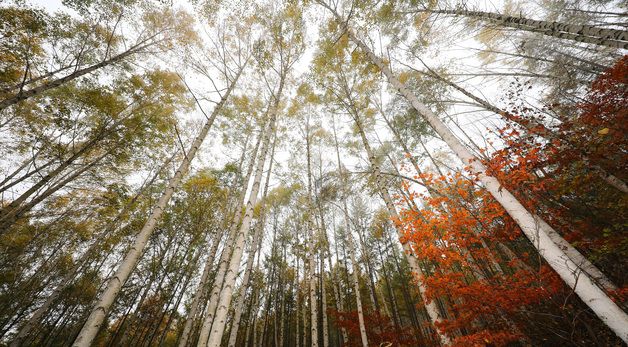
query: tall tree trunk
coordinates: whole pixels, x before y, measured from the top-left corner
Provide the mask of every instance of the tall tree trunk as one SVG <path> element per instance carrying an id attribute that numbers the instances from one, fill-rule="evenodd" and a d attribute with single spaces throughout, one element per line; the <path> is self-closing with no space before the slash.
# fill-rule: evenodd
<path id="1" fill-rule="evenodd" d="M 153 328 L 147 343 L 150 347 L 154 339 L 158 334 L 161 326 L 172 300 L 177 297 L 174 310 L 176 310 L 182 295 L 176 295 L 179 284 L 180 282 L 182 285 L 181 294 L 185 292 L 193 273 L 184 268 L 181 272 L 179 276 L 175 277 L 170 286 L 172 293 L 166 302 L 162 309 L 162 312 L 158 320 Z M 200 251 L 196 250 L 190 256 L 191 247 L 188 246 L 181 260 L 185 261 L 187 257 L 191 257 L 190 264 L 187 264 L 189 268 L 195 268 L 198 264 L 201 253 Z M 172 315 L 170 315 L 160 335 L 168 331 Z M 177 261 L 176 252 L 171 259 L 170 266 L 172 266 L 173 261 Z M 185 280 L 181 280 L 185 277 Z M 169 292 L 167 290 L 163 292 Z M 168 268 L 167 264 L 166 268 Z"/>
<path id="2" fill-rule="evenodd" d="M 237 206 L 234 213 L 234 219 L 230 227 L 229 235 L 222 253 L 218 266 L 208 304 L 205 310 L 203 321 L 199 335 L 199 341 L 207 341 L 211 328 L 218 303 L 229 261 L 231 256 L 233 243 L 235 239 L 242 216 L 242 206 L 246 197 L 246 193 L 249 181 L 254 169 L 259 148 L 265 133 L 266 123 L 262 123 L 261 131 L 251 157 L 248 167 L 244 184 L 237 199 Z"/>
<path id="3" fill-rule="evenodd" d="M 365 267 L 366 274 L 368 278 L 367 286 L 371 301 L 374 311 L 380 312 L 380 308 L 375 291 L 375 283 L 374 283 L 372 267 L 370 256 L 368 250 L 364 241 L 362 230 L 365 230 L 364 226 L 360 224 L 359 229 L 356 225 L 356 232 L 358 236 L 358 241 L 360 248 L 361 253 L 364 259 L 363 259 Z"/>
<path id="4" fill-rule="evenodd" d="M 268 328 L 269 317 L 271 308 L 271 304 L 273 299 L 274 289 L 276 285 L 276 281 L 275 278 L 276 274 L 277 262 L 271 261 L 268 267 L 268 273 L 271 274 L 266 276 L 267 280 L 267 288 L 266 292 L 267 294 L 265 298 L 264 312 L 263 327 L 261 333 L 261 345 L 266 345 L 266 339 Z M 277 228 L 273 227 L 273 237 L 271 245 L 271 259 L 276 253 L 276 229 Z"/>
<path id="5" fill-rule="evenodd" d="M 140 43 L 128 49 L 128 50 L 109 59 L 104 60 L 99 63 L 80 69 L 68 75 L 45 83 L 41 85 L 25 91 L 21 90 L 15 95 L 0 101 L 0 111 L 19 102 L 40 94 L 51 89 L 61 86 L 65 83 L 95 71 L 103 67 L 122 61 L 128 57 L 139 52 L 153 44 L 151 43 Z"/>
<path id="6" fill-rule="evenodd" d="M 198 347 L 206 346 L 217 347 L 220 345 L 225 326 L 227 313 L 231 302 L 233 289 L 243 253 L 245 239 L 248 234 L 253 214 L 253 210 L 260 189 L 261 179 L 263 172 L 270 145 L 270 139 L 275 133 L 276 126 L 275 124 L 279 106 L 279 101 L 282 93 L 284 80 L 282 75 L 272 110 L 270 122 L 262 146 L 262 150 L 258 162 L 255 176 L 240 229 L 235 242 L 233 251 L 226 274 L 215 316 L 207 344 L 202 340 L 199 341 Z M 270 170 L 267 174 L 271 174 Z"/>
<path id="7" fill-rule="evenodd" d="M 345 201 L 345 206 L 343 206 L 345 214 L 345 228 L 347 233 L 346 237 L 350 260 L 352 265 L 351 274 L 351 278 L 356 299 L 356 304 L 358 316 L 362 346 L 367 347 L 369 346 L 365 323 L 363 308 L 360 292 L 358 273 L 358 267 L 355 255 L 355 249 L 350 227 L 348 213 Z"/>
<path id="8" fill-rule="evenodd" d="M 333 270 L 329 239 L 327 233 L 327 229 L 324 222 L 324 212 L 322 202 L 318 198 L 318 206 L 320 217 L 321 228 L 322 234 L 324 240 L 323 241 L 326 246 L 324 250 L 326 257 L 321 258 L 323 259 L 327 258 L 329 269 L 330 280 L 332 287 L 337 312 L 344 312 L 345 308 L 344 307 L 343 299 L 340 293 L 338 280 L 335 275 Z M 343 326 L 340 330 L 342 337 L 343 344 L 347 345 L 348 341 L 348 337 L 346 329 Z"/>
<path id="9" fill-rule="evenodd" d="M 289 288 L 291 284 L 284 284 L 282 275 L 282 281 L 280 285 L 280 289 L 279 312 L 280 317 L 279 332 L 278 343 L 277 347 L 283 347 L 284 343 L 284 333 L 286 320 L 289 318 L 289 314 L 285 314 L 286 309 L 285 306 L 285 296 L 284 285 L 288 285 Z M 282 264 L 285 263 L 286 255 L 286 249 L 285 244 L 282 243 L 282 250 L 283 248 L 282 257 Z"/>
<path id="10" fill-rule="evenodd" d="M 380 258 L 380 263 L 381 261 L 382 267 L 383 277 L 386 288 L 387 293 L 390 299 L 392 308 L 390 316 L 392 319 L 396 329 L 399 331 L 401 324 L 396 302 L 393 293 L 390 283 L 389 277 L 384 260 L 383 254 L 379 240 L 376 240 L 377 252 Z M 384 295 L 381 296 L 385 305 L 386 300 Z"/>
<path id="11" fill-rule="evenodd" d="M 322 254 L 320 256 L 320 274 L 321 284 L 320 282 L 321 290 L 322 315 L 323 341 L 323 347 L 329 347 L 329 335 L 328 324 L 327 305 L 325 279 L 324 258 Z"/>
<path id="12" fill-rule="evenodd" d="M 336 153 L 338 169 L 341 174 L 344 192 L 342 202 L 346 237 L 352 269 L 351 270 L 352 274 L 351 278 L 356 298 L 356 303 L 362 347 L 369 347 L 363 311 L 362 302 L 360 294 L 358 272 L 358 267 L 355 258 L 355 250 L 352 237 L 347 204 L 346 199 L 348 183 L 346 177 L 346 173 L 341 164 L 339 150 L 339 148 L 334 119 L 333 126 L 333 131 Z"/>
<path id="13" fill-rule="evenodd" d="M 261 237 L 265 222 L 265 209 L 262 208 L 250 248 L 249 255 L 240 287 L 239 295 L 236 304 L 228 343 L 227 347 L 235 347 L 237 340 L 237 336 L 241 317 L 244 305 L 245 298 L 249 280 L 252 270 L 255 256 L 261 244 Z M 267 197 L 269 186 L 270 174 L 266 176 L 266 178 L 262 200 L 262 201 Z M 276 137 L 274 138 L 272 147 L 269 166 L 269 172 L 271 172 L 273 163 L 272 159 L 275 151 Z"/>
<path id="14" fill-rule="evenodd" d="M 298 255 L 296 255 L 295 278 L 295 313 L 296 337 L 295 346 L 300 347 L 300 337 L 301 339 L 300 330 L 300 295 L 299 290 L 300 286 L 299 275 L 299 261 Z M 297 231 L 296 240 L 299 240 L 299 235 Z"/>
<path id="15" fill-rule="evenodd" d="M 170 180 L 166 189 L 140 232 L 136 237 L 132 246 L 119 266 L 114 276 L 110 279 L 106 288 L 85 323 L 73 345 L 77 347 L 86 347 L 91 345 L 120 290 L 137 264 L 149 238 L 152 234 L 174 192 L 180 184 L 184 175 L 188 172 L 191 162 L 208 133 L 216 117 L 234 88 L 244 67 L 242 67 L 226 91 L 190 147 L 175 174 Z"/>
<path id="16" fill-rule="evenodd" d="M 316 244 L 315 236 L 312 230 L 315 225 L 308 215 L 306 223 L 306 227 L 308 234 L 309 243 L 308 248 L 308 267 L 310 272 L 309 277 L 310 318 L 311 337 L 311 346 L 318 347 L 318 303 L 316 295 L 316 284 L 317 280 L 316 275 L 316 252 L 315 248 Z M 312 184 L 311 159 L 311 141 L 310 120 L 309 115 L 306 116 L 305 133 L 307 169 L 307 183 L 308 205 L 313 205 Z"/>
<path id="17" fill-rule="evenodd" d="M 183 285 L 175 303 L 169 315 L 164 329 L 161 334 L 158 344 L 158 346 L 162 346 L 168 334 L 171 325 L 175 317 L 184 295 L 189 284 L 194 274 L 193 268 L 188 271 L 186 279 Z M 196 263 L 199 259 L 194 262 Z"/>
<path id="18" fill-rule="evenodd" d="M 628 49 L 628 31 L 616 29 L 601 28 L 590 25 L 575 25 L 563 23 L 529 19 L 521 17 L 516 17 L 504 15 L 497 13 L 476 11 L 460 10 L 419 10 L 416 12 L 425 12 L 439 14 L 446 14 L 484 20 L 503 26 L 534 32 L 539 32 L 545 35 L 570 40 L 615 48 L 619 48 Z"/>
<path id="19" fill-rule="evenodd" d="M 386 64 L 369 49 L 351 30 L 347 29 L 346 33 L 353 42 L 366 54 L 373 64 L 377 65 L 395 89 L 403 95 L 449 146 L 465 165 L 470 165 L 477 174 L 480 181 L 491 194 L 517 223 L 541 255 L 566 283 L 596 314 L 607 325 L 624 341 L 628 343 L 628 315 L 611 300 L 601 288 L 596 285 L 595 281 L 572 260 L 565 253 L 547 234 L 548 224 L 540 225 L 537 220 L 508 190 L 503 188 L 497 179 L 486 174 L 486 169 L 480 162 L 455 136 L 437 116 L 426 106 L 402 83 L 394 76 Z M 335 18 L 342 23 L 341 18 L 334 12 Z"/>
<path id="20" fill-rule="evenodd" d="M 216 232 L 210 249 L 208 253 L 208 257 L 205 263 L 198 286 L 195 292 L 186 320 L 178 345 L 180 347 L 186 347 L 188 343 L 188 340 L 198 313 L 201 308 L 204 297 L 210 277 L 211 270 L 220 241 L 220 234 Z"/>

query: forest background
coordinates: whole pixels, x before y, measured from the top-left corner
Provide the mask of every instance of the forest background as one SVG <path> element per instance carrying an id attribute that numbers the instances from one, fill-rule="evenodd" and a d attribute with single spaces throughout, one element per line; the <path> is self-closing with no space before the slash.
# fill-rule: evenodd
<path id="1" fill-rule="evenodd" d="M 628 70 L 625 4 L 618 2 L 545 1 L 541 2 L 300 1 L 67 1 L 59 2 L 5 1 L 0 7 L 0 169 L 0 249 L 0 336 L 7 345 L 226 345 L 321 346 L 418 345 L 621 345 L 628 340 L 626 305 L 626 109 Z"/>

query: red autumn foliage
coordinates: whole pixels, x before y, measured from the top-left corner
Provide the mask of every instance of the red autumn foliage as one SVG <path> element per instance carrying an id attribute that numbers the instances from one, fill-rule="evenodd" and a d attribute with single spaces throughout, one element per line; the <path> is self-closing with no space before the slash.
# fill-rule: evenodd
<path id="1" fill-rule="evenodd" d="M 369 346 L 415 346 L 420 345 L 416 339 L 414 332 L 408 328 L 396 328 L 390 318 L 376 311 L 372 311 L 363 313 Z M 362 346 L 358 315 L 357 311 L 350 311 L 340 312 L 332 309 L 327 311 L 334 320 L 337 327 L 346 329 L 349 339 L 347 346 L 352 347 L 360 347 Z"/>
<path id="2" fill-rule="evenodd" d="M 413 241 L 415 253 L 426 263 L 432 264 L 431 273 L 424 280 L 427 290 L 427 297 L 431 300 L 447 298 L 451 317 L 438 324 L 439 329 L 454 338 L 454 346 L 474 346 L 480 344 L 504 345 L 521 338 L 521 334 L 513 330 L 514 323 L 506 317 L 528 305 L 536 304 L 552 295 L 561 288 L 560 279 L 545 265 L 538 271 L 528 266 L 521 266 L 525 257 L 510 259 L 498 259 L 494 250 L 487 245 L 504 244 L 522 235 L 519 228 L 492 197 L 482 190 L 474 188 L 474 182 L 459 174 L 436 177 L 430 174 L 419 177 L 438 192 L 439 196 L 421 196 L 426 208 L 419 210 L 404 210 L 399 221 L 407 240 Z M 513 269 L 511 273 L 507 273 L 502 270 L 509 263 Z M 458 336 L 459 329 L 464 329 L 468 332 L 463 336 Z"/>
<path id="3" fill-rule="evenodd" d="M 626 182 L 628 159 L 628 139 L 625 135 L 628 127 L 628 57 L 624 56 L 610 69 L 597 78 L 583 101 L 572 108 L 577 117 L 561 118 L 561 123 L 537 133 L 531 133 L 525 129 L 525 124 L 539 124 L 543 119 L 543 114 L 527 108 L 516 107 L 509 112 L 518 115 L 497 132 L 507 146 L 494 152 L 489 160 L 485 161 L 490 173 L 496 177 L 530 209 L 540 215 L 568 240 L 608 269 L 607 274 L 621 284 L 625 281 L 623 270 L 627 264 L 624 259 L 628 252 L 628 245 L 624 224 L 627 217 L 628 196 L 604 181 L 602 172 L 592 168 L 596 166 Z M 612 254 L 625 256 L 618 259 Z M 550 107 L 545 113 L 552 112 Z"/>
<path id="4" fill-rule="evenodd" d="M 428 271 L 424 280 L 429 300 L 442 300 L 448 310 L 438 328 L 452 337 L 454 346 L 501 346 L 527 338 L 523 332 L 534 330 L 520 313 L 538 305 L 551 305 L 552 300 L 567 302 L 571 295 L 558 276 L 546 265 L 528 256 L 528 251 L 512 246 L 522 238 L 519 227 L 490 195 L 476 186 L 477 179 L 471 174 L 456 173 L 443 176 L 424 174 L 415 177 L 431 188 L 431 194 L 416 195 L 410 192 L 406 183 L 403 187 L 409 196 L 423 200 L 423 208 L 402 210 L 398 220 L 393 221 L 403 229 L 402 242 L 411 241 L 415 252 Z M 494 151 L 483 161 L 489 171 L 531 211 L 541 216 L 570 242 L 592 258 L 620 285 L 625 282 L 625 257 L 628 253 L 628 242 L 624 231 L 627 201 L 626 196 L 607 184 L 591 166 L 596 165 L 625 181 L 626 166 L 628 162 L 628 141 L 625 134 L 628 127 L 628 55 L 594 81 L 584 101 L 574 107 L 575 117 L 561 119 L 560 125 L 549 126 L 540 112 L 526 107 L 514 107 L 507 112 L 506 125 L 497 132 L 505 147 Z M 628 290 L 625 286 L 611 294 L 616 301 L 625 301 Z M 553 310 L 574 310 L 574 305 L 553 305 Z"/>

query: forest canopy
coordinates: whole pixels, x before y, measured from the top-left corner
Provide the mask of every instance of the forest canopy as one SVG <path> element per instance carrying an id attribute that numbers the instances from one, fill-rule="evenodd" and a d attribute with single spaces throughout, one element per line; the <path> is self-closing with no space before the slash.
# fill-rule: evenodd
<path id="1" fill-rule="evenodd" d="M 543 1 L 509 0 L 497 2 L 438 0 L 188 0 L 10 0 L 0 3 L 0 346 L 23 346 L 298 346 L 624 346 L 628 339 L 628 11 L 625 1 Z"/>

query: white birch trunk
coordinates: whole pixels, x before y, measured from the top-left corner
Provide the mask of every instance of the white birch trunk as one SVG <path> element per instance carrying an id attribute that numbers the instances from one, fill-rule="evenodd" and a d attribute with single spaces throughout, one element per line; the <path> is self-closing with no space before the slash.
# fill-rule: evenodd
<path id="1" fill-rule="evenodd" d="M 352 275 L 351 277 L 354 290 L 356 297 L 356 304 L 358 316 L 361 340 L 363 347 L 368 347 L 368 338 L 366 333 L 365 322 L 359 288 L 359 281 L 357 273 L 358 268 L 355 259 L 355 251 L 350 226 L 348 210 L 346 200 L 346 196 L 343 200 L 343 211 L 346 233 L 347 242 L 349 250 L 349 254 L 351 262 L 351 268 Z M 340 157 L 337 138 L 335 127 L 335 120 L 333 126 L 333 130 L 337 161 L 339 171 L 342 175 L 344 170 L 341 165 Z M 342 176 L 343 188 L 346 189 L 347 184 L 346 177 Z"/>
<path id="2" fill-rule="evenodd" d="M 309 215 L 306 224 L 309 242 L 308 251 L 308 265 L 310 273 L 309 278 L 310 317 L 311 339 L 311 346 L 318 347 L 318 305 L 316 295 L 316 263 L 315 256 L 316 252 L 315 247 L 316 243 L 313 231 L 311 230 L 317 225 L 311 219 Z M 309 116 L 306 116 L 305 135 L 307 174 L 307 183 L 308 205 L 313 206 L 312 187 L 311 160 L 310 141 L 310 131 Z"/>
<path id="3" fill-rule="evenodd" d="M 195 292 L 191 306 L 178 346 L 181 347 L 186 347 L 188 343 L 188 340 L 198 312 L 202 303 L 206 287 L 209 280 L 209 276 L 215 257 L 220 240 L 218 233 L 216 233 L 215 238 L 212 245 L 201 276 L 198 287 Z"/>
<path id="4" fill-rule="evenodd" d="M 149 238 L 152 234 L 174 192 L 178 187 L 189 169 L 191 162 L 207 135 L 217 115 L 231 93 L 243 69 L 242 67 L 217 105 L 190 147 L 175 174 L 169 181 L 166 189 L 141 230 L 135 239 L 131 247 L 114 275 L 110 280 L 73 344 L 76 347 L 86 347 L 91 345 L 111 307 L 122 287 L 137 264 Z"/>
<path id="5" fill-rule="evenodd" d="M 235 239 L 239 224 L 242 217 L 242 206 L 244 202 L 249 181 L 254 169 L 258 151 L 265 133 L 265 125 L 262 125 L 261 133 L 257 141 L 251 157 L 251 161 L 248 166 L 244 181 L 246 184 L 242 189 L 237 199 L 238 203 L 235 210 L 233 223 L 230 226 L 229 235 L 222 253 L 216 273 L 212 289 L 199 334 L 199 341 L 207 341 L 209 336 L 214 317 L 228 264 L 231 256 L 233 243 Z"/>
<path id="6" fill-rule="evenodd" d="M 296 328 L 296 339 L 295 346 L 300 347 L 300 310 L 300 299 L 299 290 L 300 286 L 299 277 L 299 266 L 298 255 L 296 255 L 296 264 L 295 271 L 296 269 L 295 282 L 295 310 L 296 316 L 295 314 Z M 297 233 L 297 241 L 299 238 L 298 231 Z"/>
<path id="7" fill-rule="evenodd" d="M 253 243 L 249 259 L 247 259 L 247 263 L 245 271 L 239 293 L 238 300 L 236 303 L 229 339 L 227 346 L 230 347 L 234 347 L 237 340 L 237 336 L 239 329 L 240 322 L 243 310 L 246 293 L 246 291 L 250 277 L 250 274 L 252 270 L 253 260 L 257 249 L 256 240 L 259 236 L 262 228 L 258 227 L 255 234 Z"/>
<path id="8" fill-rule="evenodd" d="M 309 279 L 309 288 L 310 310 L 310 318 L 311 340 L 311 346 L 316 347 L 318 346 L 318 312 L 316 292 L 316 264 L 314 256 L 315 252 L 313 248 L 314 241 L 313 240 L 312 232 L 310 230 L 310 254 L 308 258 L 308 266 L 310 270 Z"/>
<path id="9" fill-rule="evenodd" d="M 332 284 L 332 288 L 334 297 L 336 304 L 336 308 L 338 312 L 344 312 L 344 308 L 343 299 L 340 293 L 338 280 L 335 275 L 333 271 L 332 263 L 331 254 L 329 246 L 329 241 L 327 235 L 327 230 L 323 228 L 324 235 L 326 242 L 327 247 L 326 249 L 327 259 L 330 271 L 330 280 Z M 342 340 L 345 345 L 348 343 L 348 337 L 346 329 L 343 327 L 341 330 Z M 322 211 L 321 213 L 321 221 L 322 219 Z"/>
<path id="10" fill-rule="evenodd" d="M 209 299 L 205 312 L 199 335 L 199 345 L 201 341 L 207 341 L 218 303 L 220 292 L 222 288 L 226 271 L 232 252 L 232 245 L 236 237 L 236 234 L 241 216 L 241 208 L 242 204 L 238 203 L 235 213 L 234 220 L 230 227 L 229 234 L 220 258 Z M 240 195 L 244 195 L 246 190 L 244 188 Z"/>
<path id="11" fill-rule="evenodd" d="M 238 300 L 236 304 L 230 335 L 228 343 L 228 347 L 235 347 L 237 340 L 237 336 L 240 322 L 243 310 L 246 293 L 246 291 L 253 266 L 254 259 L 257 252 L 261 245 L 261 234 L 264 226 L 265 214 L 265 209 L 261 209 L 261 213 L 251 245 L 250 255 L 247 261 L 245 271 L 240 289 Z M 272 168 L 276 138 L 275 138 L 271 152 L 269 167 L 269 174 L 272 170 Z M 266 198 L 268 191 L 270 178 L 270 174 L 267 175 L 264 189 L 263 198 Z"/>
<path id="12" fill-rule="evenodd" d="M 321 291 L 322 310 L 323 326 L 323 347 L 329 347 L 329 338 L 328 323 L 327 308 L 326 291 L 324 271 L 324 259 L 321 254 L 320 265 Z"/>
<path id="13" fill-rule="evenodd" d="M 253 210 L 260 188 L 261 179 L 267 154 L 268 154 L 270 145 L 270 138 L 275 129 L 275 120 L 277 115 L 279 104 L 279 97 L 282 91 L 283 83 L 283 78 L 279 87 L 278 96 L 275 100 L 275 104 L 272 111 L 270 123 L 262 143 L 262 150 L 257 165 L 255 176 L 240 228 L 235 242 L 233 251 L 225 277 L 223 286 L 208 341 L 205 344 L 203 340 L 199 340 L 198 347 L 207 346 L 216 347 L 220 346 L 229 306 L 231 302 L 232 294 L 244 248 L 244 242 L 249 231 L 253 215 Z M 269 176 L 272 173 L 268 172 Z"/>
<path id="14" fill-rule="evenodd" d="M 356 304 L 358 315 L 362 347 L 369 347 L 363 311 L 363 307 L 360 293 L 358 273 L 358 268 L 357 263 L 355 257 L 355 249 L 351 233 L 350 231 L 347 211 L 345 206 L 345 218 L 346 230 L 347 234 L 346 237 L 349 250 L 349 254 L 352 266 L 352 274 L 351 278 L 356 298 Z"/>
<path id="15" fill-rule="evenodd" d="M 551 22 L 504 15 L 498 13 L 462 10 L 426 10 L 425 12 L 463 16 L 485 20 L 504 26 L 528 31 L 539 32 L 545 35 L 554 37 L 616 48 L 628 49 L 628 31 L 616 29 L 601 28 L 589 25 L 578 25 L 555 22 Z"/>

